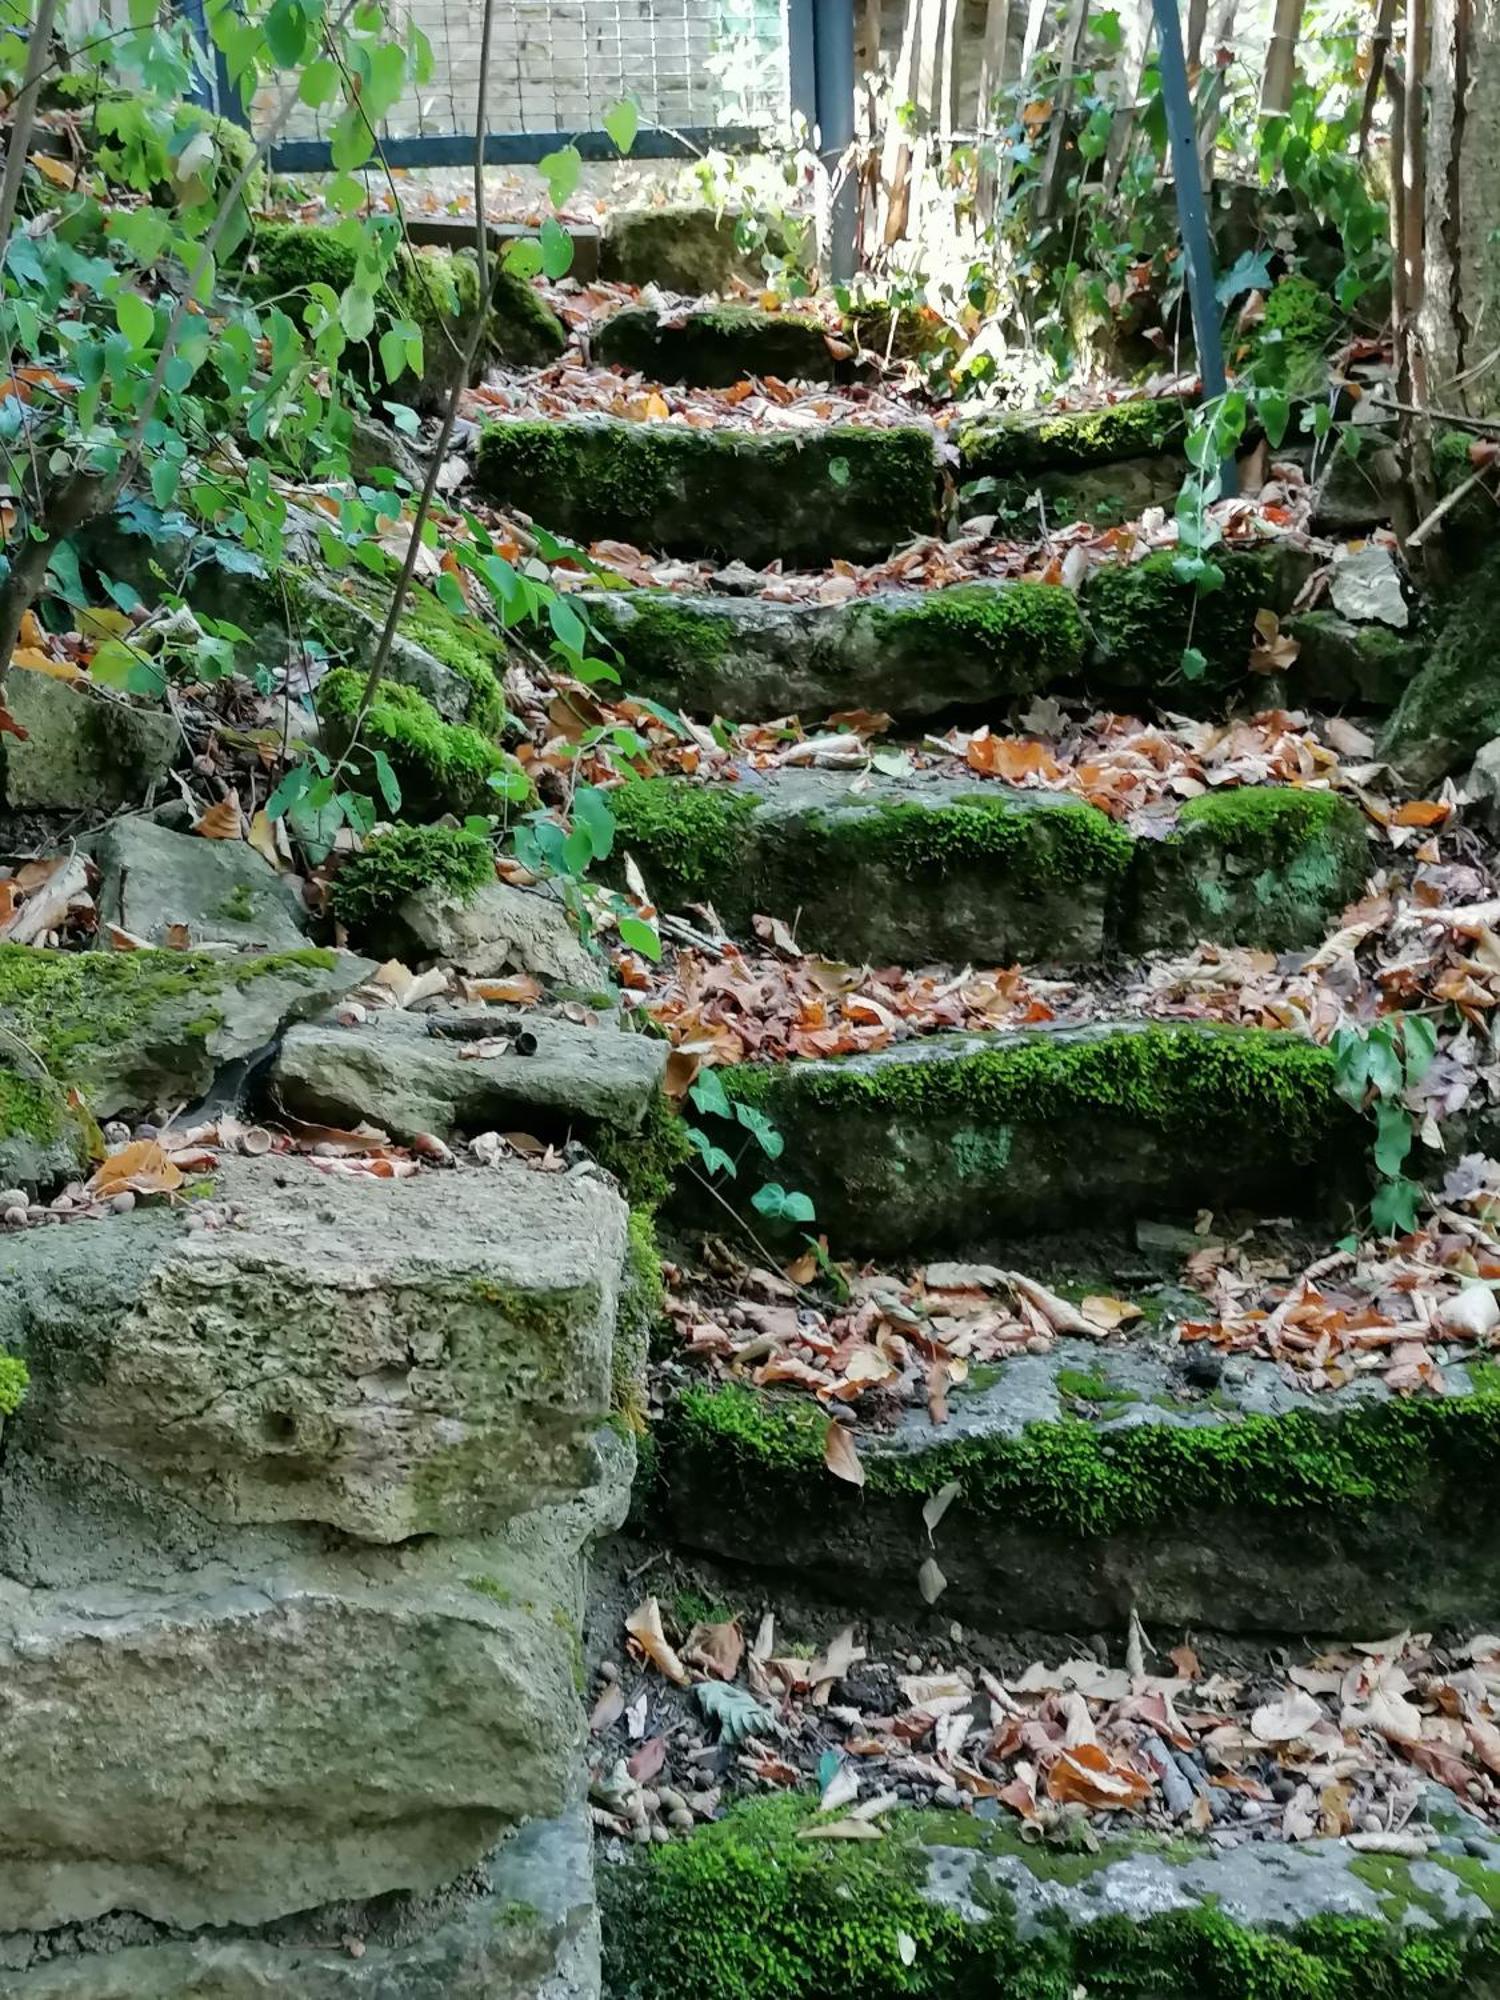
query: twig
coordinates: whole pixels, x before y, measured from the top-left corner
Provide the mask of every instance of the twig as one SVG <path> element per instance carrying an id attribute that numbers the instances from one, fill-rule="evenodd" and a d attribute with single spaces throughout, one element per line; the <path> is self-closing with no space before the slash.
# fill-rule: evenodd
<path id="1" fill-rule="evenodd" d="M 1494 467 L 1487 465 L 1475 471 L 1440 501 L 1407 537 L 1407 547 L 1421 548 L 1430 534 L 1462 501 L 1468 494 L 1483 483 Z"/>
<path id="2" fill-rule="evenodd" d="M 26 65 L 20 90 L 10 109 L 10 128 L 7 140 L 4 179 L 0 186 L 0 257 L 8 250 L 18 202 L 22 177 L 28 157 L 41 83 L 47 67 L 58 0 L 40 0 L 28 43 Z"/>
<path id="3" fill-rule="evenodd" d="M 479 280 L 479 307 L 462 353 L 462 366 L 456 373 L 412 522 L 408 545 L 362 694 L 352 733 L 354 741 L 376 695 L 393 647 L 400 616 L 423 544 L 421 534 L 432 508 L 440 472 L 456 422 L 459 406 L 489 321 L 488 231 L 484 225 L 484 159 L 488 126 L 487 102 L 494 7 L 494 0 L 484 0 L 473 174 L 476 205 L 476 252 Z"/>
<path id="4" fill-rule="evenodd" d="M 721 1205 L 767 1265 L 773 1269 L 780 1269 L 778 1259 L 756 1235 L 745 1220 L 709 1178 L 689 1160 L 685 1163 L 688 1171 Z M 817 1305 L 814 1295 L 801 1286 L 789 1280 L 798 1298 L 811 1305 Z"/>
<path id="5" fill-rule="evenodd" d="M 1392 38 L 1394 0 L 1381 0 L 1371 45 L 1370 67 L 1362 107 L 1358 139 L 1358 155 L 1362 160 L 1366 154 L 1376 104 Z"/>

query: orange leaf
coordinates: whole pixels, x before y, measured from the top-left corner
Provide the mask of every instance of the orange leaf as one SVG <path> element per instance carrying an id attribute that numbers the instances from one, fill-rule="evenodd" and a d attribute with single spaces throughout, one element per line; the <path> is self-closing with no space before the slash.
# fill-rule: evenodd
<path id="1" fill-rule="evenodd" d="M 1427 827 L 1439 824 L 1450 816 L 1451 807 L 1443 802 L 1418 800 L 1407 802 L 1399 807 L 1392 817 L 1392 823 L 1403 826 Z"/>
<path id="2" fill-rule="evenodd" d="M 634 1639 L 641 1650 L 666 1677 L 679 1685 L 688 1685 L 689 1677 L 681 1661 L 665 1637 L 658 1600 L 653 1596 L 647 1598 L 626 1621 L 625 1630 Z"/>
<path id="3" fill-rule="evenodd" d="M 124 1192 L 147 1194 L 169 1192 L 181 1187 L 184 1177 L 157 1140 L 143 1140 L 130 1143 L 108 1155 L 95 1171 L 88 1185 L 91 1193 L 105 1199 Z"/>
<path id="4" fill-rule="evenodd" d="M 242 822 L 238 800 L 227 798 L 210 807 L 194 825 L 192 831 L 202 837 L 217 840 L 240 840 L 242 833 Z"/>
<path id="5" fill-rule="evenodd" d="M 4 706 L 0 703 L 0 735 L 10 734 L 22 741 L 28 740 L 28 731 L 18 723 Z"/>
<path id="6" fill-rule="evenodd" d="M 531 973 L 522 973 L 509 978 L 473 980 L 466 982 L 467 993 L 472 997 L 486 1002 L 522 1006 L 537 1004 L 542 994 L 541 982 Z"/>
<path id="7" fill-rule="evenodd" d="M 980 734 L 971 740 L 965 756 L 971 768 L 1014 782 L 1033 774 L 1054 781 L 1062 776 L 1062 768 L 1043 744 L 1022 739 L 997 737 Z"/>
<path id="8" fill-rule="evenodd" d="M 864 1487 L 865 1475 L 851 1433 L 837 1422 L 830 1421 L 825 1438 L 824 1459 L 828 1470 L 840 1479 L 857 1487 Z"/>
<path id="9" fill-rule="evenodd" d="M 1048 1796 L 1058 1803 L 1078 1802 L 1094 1810 L 1119 1810 L 1144 1803 L 1152 1794 L 1151 1781 L 1132 1768 L 1114 1760 L 1098 1745 L 1081 1743 L 1061 1754 L 1047 1776 Z"/>
<path id="10" fill-rule="evenodd" d="M 60 680 L 78 682 L 88 678 L 82 669 L 70 661 L 54 659 L 38 648 L 21 646 L 12 653 L 12 666 L 27 670 L 40 672 Z"/>
<path id="11" fill-rule="evenodd" d="M 43 153 L 35 153 L 30 156 L 30 164 L 57 187 L 70 190 L 76 187 L 78 175 L 77 168 L 64 161 Z"/>

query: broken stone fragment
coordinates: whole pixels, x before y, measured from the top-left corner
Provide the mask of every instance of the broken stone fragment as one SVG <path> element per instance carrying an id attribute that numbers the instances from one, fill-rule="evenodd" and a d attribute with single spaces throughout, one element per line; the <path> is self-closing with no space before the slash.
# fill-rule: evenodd
<path id="1" fill-rule="evenodd" d="M 246 842 L 214 840 L 172 831 L 149 820 L 133 818 L 112 823 L 91 845 L 101 876 L 96 899 L 101 923 L 116 925 L 152 945 L 229 943 L 277 948 L 301 946 L 307 927 L 306 911 L 297 892 Z"/>
<path id="2" fill-rule="evenodd" d="M 6 684 L 6 706 L 27 737 L 0 734 L 0 794 L 6 807 L 107 812 L 142 803 L 165 781 L 180 741 L 178 727 L 167 713 L 136 708 L 34 670 L 19 669 Z"/>
<path id="3" fill-rule="evenodd" d="M 590 1437 L 609 1412 L 612 1332 L 625 1252 L 625 1204 L 601 1181 L 535 1174 L 519 1165 L 387 1183 L 329 1176 L 305 1159 L 226 1160 L 215 1175 L 215 1199 L 235 1212 L 234 1227 L 191 1231 L 140 1213 L 0 1240 L 0 1348 L 27 1356 L 38 1391 L 7 1435 L 7 1453 L 35 1467 L 106 1466 L 144 1491 L 170 1495 L 215 1521 L 239 1524 L 320 1522 L 371 1543 L 476 1531 L 588 1483 Z"/>
<path id="4" fill-rule="evenodd" d="M 596 992 L 609 985 L 608 969 L 581 941 L 559 899 L 545 891 L 532 891 L 491 880 L 466 897 L 435 885 L 408 895 L 369 935 L 372 950 L 412 963 L 438 960 L 474 977 L 488 977 L 521 970 L 584 992 Z"/>
<path id="5" fill-rule="evenodd" d="M 33 1197 L 82 1172 L 88 1157 L 92 1133 L 89 1119 L 70 1103 L 63 1087 L 18 1049 L 9 1048 L 0 1036 L 0 1182 L 6 1191 L 20 1190 Z"/>

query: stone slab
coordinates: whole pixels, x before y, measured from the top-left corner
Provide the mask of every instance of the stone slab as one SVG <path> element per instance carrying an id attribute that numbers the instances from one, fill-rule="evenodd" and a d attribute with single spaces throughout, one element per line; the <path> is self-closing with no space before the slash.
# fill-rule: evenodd
<path id="1" fill-rule="evenodd" d="M 8 734 L 0 739 L 0 799 L 10 809 L 70 809 L 107 812 L 143 803 L 164 783 L 182 741 L 176 724 L 166 712 L 140 709 L 37 671 L 17 670 L 7 685 L 7 707 L 28 734 L 24 742 Z"/>
<path id="2" fill-rule="evenodd" d="M 987 1367 L 950 1391 L 948 1422 L 934 1425 L 925 1407 L 907 1406 L 889 1428 L 864 1424 L 854 1434 L 866 1481 L 858 1492 L 828 1477 L 821 1454 L 827 1415 L 804 1396 L 772 1397 L 744 1388 L 688 1394 L 671 1414 L 660 1441 L 657 1506 L 674 1543 L 795 1578 L 797 1589 L 919 1613 L 918 1569 L 933 1556 L 946 1579 L 940 1612 L 981 1630 L 1124 1631 L 1134 1610 L 1149 1625 L 1269 1634 L 1363 1631 L 1485 1623 L 1499 1592 L 1500 1397 L 1474 1391 L 1461 1364 L 1449 1368 L 1444 1396 L 1408 1406 L 1368 1377 L 1342 1391 L 1312 1394 L 1289 1385 L 1274 1364 L 1233 1356 L 1212 1393 L 1187 1386 L 1176 1347 L 1138 1329 L 1122 1342 L 1061 1338 L 1050 1351 Z M 960 1489 L 930 1534 L 922 1507 L 953 1481 Z"/>
<path id="3" fill-rule="evenodd" d="M 625 1253 L 625 1204 L 599 1180 L 535 1174 L 519 1164 L 387 1183 L 330 1177 L 305 1158 L 227 1159 L 215 1176 L 215 1200 L 233 1209 L 232 1225 L 194 1231 L 137 1213 L 63 1231 L 28 1232 L 0 1240 L 0 1346 L 28 1357 L 34 1389 L 5 1439 L 11 1457 L 108 1466 L 149 1491 L 173 1495 L 215 1521 L 242 1524 L 317 1522 L 372 1542 L 475 1531 L 575 1489 L 586 1472 L 592 1432 L 609 1412 L 613 1325 Z"/>
<path id="4" fill-rule="evenodd" d="M 456 1040 L 429 1032 L 432 1018 L 392 1012 L 352 1029 L 313 1024 L 288 1031 L 276 1060 L 270 1084 L 282 1107 L 308 1122 L 368 1122 L 405 1139 L 420 1133 L 525 1129 L 543 1137 L 579 1130 L 586 1135 L 605 1125 L 629 1132 L 640 1128 L 660 1089 L 669 1050 L 664 1042 L 607 1028 L 584 1027 L 558 1017 L 496 1008 L 482 1014 L 493 1053 L 465 1054 L 486 1044 Z M 536 1041 L 534 1054 L 521 1055 L 504 1035 L 521 1027 Z"/>

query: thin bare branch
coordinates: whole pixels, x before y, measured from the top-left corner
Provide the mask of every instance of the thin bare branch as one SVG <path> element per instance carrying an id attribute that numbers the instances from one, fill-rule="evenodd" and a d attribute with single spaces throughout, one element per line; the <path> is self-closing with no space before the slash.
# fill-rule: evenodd
<path id="1" fill-rule="evenodd" d="M 40 0 L 28 43 L 26 65 L 20 90 L 10 109 L 10 128 L 7 136 L 4 179 L 0 186 L 0 254 L 8 247 L 18 205 L 21 182 L 28 156 L 41 84 L 46 73 L 58 0 Z"/>

